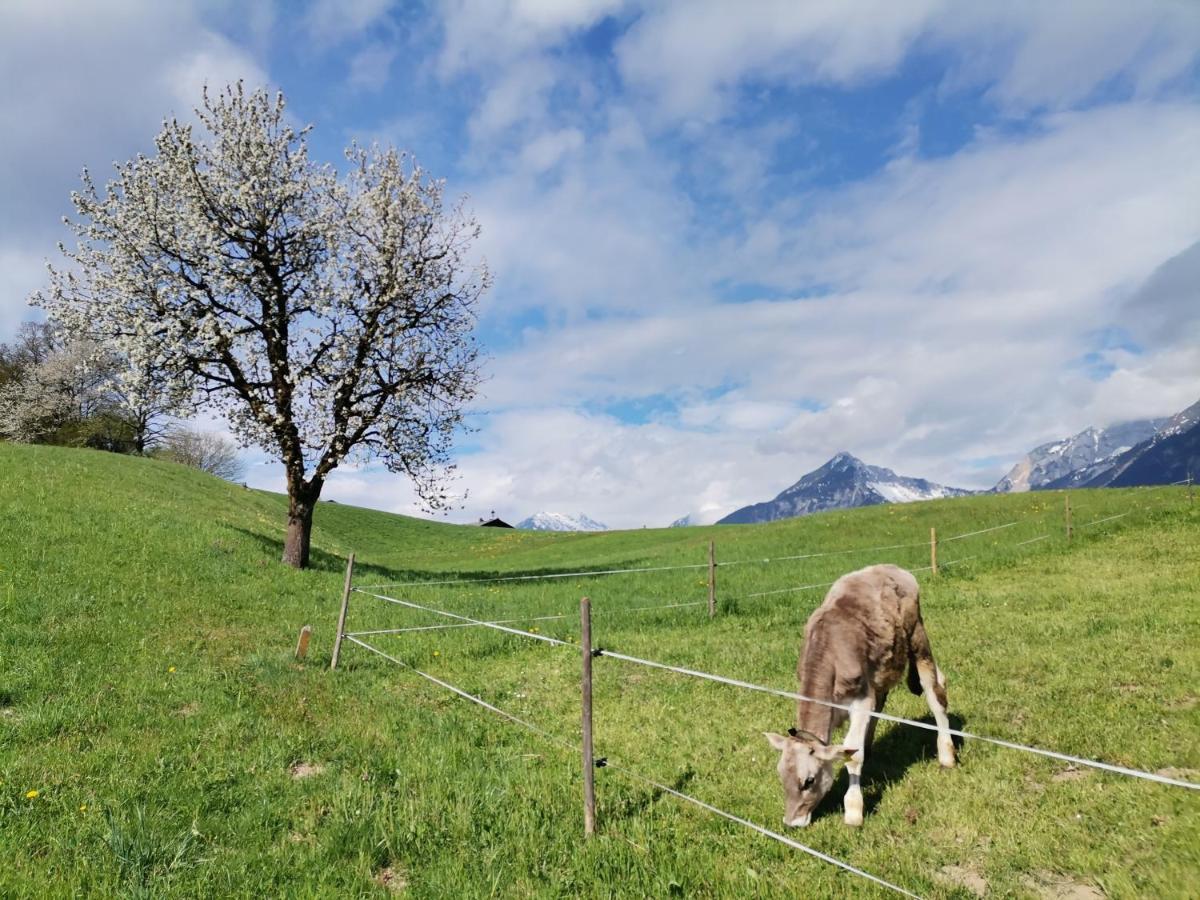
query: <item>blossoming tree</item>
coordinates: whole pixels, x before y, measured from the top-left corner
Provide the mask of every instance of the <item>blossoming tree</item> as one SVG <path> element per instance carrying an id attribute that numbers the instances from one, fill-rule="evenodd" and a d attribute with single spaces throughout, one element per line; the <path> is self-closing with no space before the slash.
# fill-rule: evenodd
<path id="1" fill-rule="evenodd" d="M 237 85 L 213 97 L 206 90 L 197 128 L 175 120 L 164 122 L 153 157 L 140 156 L 116 167 L 116 178 L 101 193 L 85 169 L 82 190 L 71 195 L 78 216 L 66 221 L 78 240 L 75 250 L 59 247 L 72 266 L 50 270 L 49 288 L 32 299 L 69 330 L 114 347 L 131 361 L 130 374 L 150 372 L 222 414 L 243 444 L 259 446 L 278 457 L 285 469 L 289 503 L 283 561 L 297 567 L 307 566 L 314 508 L 328 475 L 346 459 L 375 458 L 411 479 L 429 509 L 446 508 L 452 438 L 479 383 L 480 353 L 472 335 L 477 301 L 489 283 L 488 271 L 467 256 L 479 229 L 460 204 L 444 207 L 442 182 L 431 179 L 405 155 L 392 149 L 350 147 L 345 174 L 309 161 L 305 129 L 296 131 L 286 121 L 284 97 Z"/>

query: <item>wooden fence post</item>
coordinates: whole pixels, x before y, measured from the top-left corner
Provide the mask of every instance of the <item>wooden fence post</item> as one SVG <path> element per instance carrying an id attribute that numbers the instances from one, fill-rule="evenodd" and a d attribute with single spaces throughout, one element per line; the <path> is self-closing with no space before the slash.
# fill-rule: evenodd
<path id="1" fill-rule="evenodd" d="M 931 574 L 938 575 L 937 548 L 936 528 L 931 526 L 930 532 Z"/>
<path id="2" fill-rule="evenodd" d="M 338 619 L 337 628 L 330 669 L 335 670 L 339 660 L 341 646 L 345 631 L 345 626 L 352 583 L 355 556 L 352 552 L 349 556 L 346 571 L 343 595 Z"/>
<path id="3" fill-rule="evenodd" d="M 580 604 L 581 615 L 582 689 L 582 757 L 583 779 L 584 821 L 585 837 L 591 837 L 595 831 L 594 761 L 593 754 L 592 719 L 592 660 L 590 602 L 589 598 L 583 597 Z"/>
<path id="4" fill-rule="evenodd" d="M 708 593 L 708 613 L 710 618 L 714 618 L 716 611 L 716 572 L 715 549 L 715 542 L 710 539 L 709 546 L 709 570 Z"/>
<path id="5" fill-rule="evenodd" d="M 1069 495 L 1065 495 L 1065 530 L 1066 538 L 1068 541 L 1072 540 L 1073 533 L 1071 507 Z"/>
<path id="6" fill-rule="evenodd" d="M 1188 494 L 1189 506 L 1193 503 L 1194 499 L 1193 492 L 1194 483 L 1193 482 L 1193 478 L 1191 473 L 1189 470 L 1188 479 Z"/>
<path id="7" fill-rule="evenodd" d="M 301 628 L 295 654 L 296 659 L 301 660 L 306 658 L 311 635 L 311 626 L 306 625 Z"/>

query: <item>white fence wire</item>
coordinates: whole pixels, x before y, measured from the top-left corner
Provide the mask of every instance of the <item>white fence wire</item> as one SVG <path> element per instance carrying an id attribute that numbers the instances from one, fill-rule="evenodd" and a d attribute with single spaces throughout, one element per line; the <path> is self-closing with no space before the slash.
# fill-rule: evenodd
<path id="1" fill-rule="evenodd" d="M 1200 791 L 1200 784 L 1137 769 L 1112 764 L 1005 740 L 948 728 L 951 735 L 1068 762 L 1074 764 L 1146 780 Z M 596 655 L 753 691 L 775 695 L 797 701 L 803 701 L 849 712 L 851 708 L 847 705 L 728 677 L 624 654 L 610 649 L 600 648 L 595 651 Z M 361 589 L 354 589 L 358 592 L 385 601 L 479 626 L 557 646 L 574 648 L 575 644 L 552 637 L 468 617 Z M 868 711 L 867 715 L 882 720 L 936 732 L 936 725 L 880 712 Z"/>
<path id="2" fill-rule="evenodd" d="M 638 773 L 624 766 L 608 761 L 604 767 L 611 769 L 673 797 L 695 805 L 756 832 L 902 895 L 920 900 L 918 895 L 830 855 L 693 797 Z M 496 714 L 513 723 L 521 726 L 560 747 L 578 753 L 580 748 L 534 724 L 452 684 L 423 671 L 347 633 L 346 639 L 410 671 L 447 690 Z"/>

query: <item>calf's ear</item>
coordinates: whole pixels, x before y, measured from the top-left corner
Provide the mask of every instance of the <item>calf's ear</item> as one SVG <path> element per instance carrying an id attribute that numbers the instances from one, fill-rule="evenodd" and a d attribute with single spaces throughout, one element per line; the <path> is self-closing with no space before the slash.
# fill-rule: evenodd
<path id="1" fill-rule="evenodd" d="M 777 733 L 763 733 L 773 748 L 781 752 L 785 750 L 790 742 L 788 738 Z"/>
<path id="2" fill-rule="evenodd" d="M 818 746 L 814 751 L 816 756 L 820 759 L 827 761 L 835 760 L 840 758 L 848 760 L 858 752 L 856 748 L 852 748 L 845 745 L 835 745 L 833 746 Z"/>

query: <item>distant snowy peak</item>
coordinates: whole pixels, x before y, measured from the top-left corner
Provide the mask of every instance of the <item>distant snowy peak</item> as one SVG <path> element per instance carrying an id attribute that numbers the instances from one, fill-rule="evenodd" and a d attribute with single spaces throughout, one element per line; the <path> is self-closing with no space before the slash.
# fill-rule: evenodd
<path id="1" fill-rule="evenodd" d="M 1161 427 L 1156 436 L 1160 438 L 1172 437 L 1191 430 L 1200 423 L 1200 400 L 1186 409 L 1172 417 Z"/>
<path id="2" fill-rule="evenodd" d="M 592 519 L 586 515 L 581 513 L 575 516 L 552 512 L 538 512 L 520 522 L 516 527 L 523 530 L 566 532 L 595 532 L 607 530 L 607 526 Z"/>
<path id="3" fill-rule="evenodd" d="M 1083 483 L 1112 464 L 1115 458 L 1154 435 L 1175 420 L 1152 419 L 1126 422 L 1099 429 L 1090 427 L 1069 438 L 1040 445 L 1022 458 L 994 488 L 994 492 L 1022 492 L 1054 486 L 1069 486 L 1063 482 Z M 1184 411 L 1176 419 L 1186 415 L 1189 411 Z"/>
<path id="4" fill-rule="evenodd" d="M 705 526 L 714 524 L 722 516 L 722 508 L 707 505 L 698 510 L 690 513 L 674 520 L 669 527 L 680 527 Z"/>
<path id="5" fill-rule="evenodd" d="M 1128 487 L 1132 486 L 1177 483 L 1193 477 L 1200 469 L 1200 400 L 1169 420 L 1151 437 L 1109 460 L 1103 466 L 1091 467 L 1083 473 L 1072 473 L 1072 478 L 1053 483 L 1048 487 L 1071 487 L 1077 485 L 1088 487 Z"/>
<path id="6" fill-rule="evenodd" d="M 868 465 L 847 452 L 840 452 L 819 468 L 807 474 L 771 501 L 742 508 L 720 520 L 719 524 L 764 522 L 804 515 L 824 510 L 906 502 L 969 495 L 972 491 L 940 485 L 923 479 L 901 476 L 886 468 Z"/>

